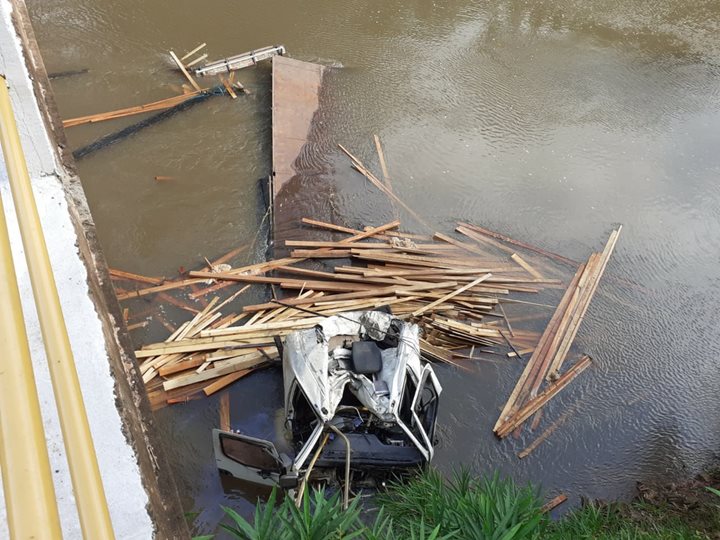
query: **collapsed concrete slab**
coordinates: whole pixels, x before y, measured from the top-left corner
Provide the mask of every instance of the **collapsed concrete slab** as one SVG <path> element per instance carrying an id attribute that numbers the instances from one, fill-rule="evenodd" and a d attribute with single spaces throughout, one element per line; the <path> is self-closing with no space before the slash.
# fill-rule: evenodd
<path id="1" fill-rule="evenodd" d="M 287 238 L 287 233 L 295 218 L 292 206 L 299 201 L 292 194 L 293 189 L 291 181 L 299 175 L 316 173 L 314 164 L 308 158 L 314 154 L 305 150 L 311 144 L 315 117 L 320 108 L 321 89 L 326 68 L 320 65 L 276 55 L 273 59 L 272 76 L 272 173 L 270 192 L 270 207 L 272 211 L 272 236 L 276 244 Z"/>

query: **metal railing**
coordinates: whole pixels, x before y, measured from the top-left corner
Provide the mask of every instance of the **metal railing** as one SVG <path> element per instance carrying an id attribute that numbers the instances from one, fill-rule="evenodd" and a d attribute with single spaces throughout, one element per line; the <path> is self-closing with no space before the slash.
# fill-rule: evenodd
<path id="1" fill-rule="evenodd" d="M 0 138 L 47 358 L 81 527 L 85 539 L 102 540 L 114 538 L 110 517 L 69 340 L 53 274 L 10 99 L 6 80 L 0 76 Z M 62 538 L 60 524 L 29 349 L 3 207 L 0 199 L 0 343 L 3 349 L 0 359 L 0 459 L 9 530 L 12 539 L 43 538 Z"/>

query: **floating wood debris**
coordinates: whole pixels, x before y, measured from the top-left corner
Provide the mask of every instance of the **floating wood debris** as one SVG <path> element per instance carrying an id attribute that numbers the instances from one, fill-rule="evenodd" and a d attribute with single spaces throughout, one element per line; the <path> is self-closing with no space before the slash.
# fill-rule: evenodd
<path id="1" fill-rule="evenodd" d="M 561 376 L 560 371 L 610 258 L 622 228 L 620 227 L 611 233 L 604 250 L 600 253 L 593 253 L 587 263 L 580 265 L 544 332 L 536 346 L 531 357 L 503 409 L 494 427 L 495 433 L 502 438 L 511 433 L 591 364 L 591 359 L 585 356 Z M 550 383 L 544 391 L 537 394 L 546 379 Z"/>
<path id="2" fill-rule="evenodd" d="M 209 89 L 179 95 L 149 103 L 137 106 L 129 107 L 112 111 L 68 119 L 63 121 L 63 127 L 67 128 L 90 123 L 96 123 L 151 112 L 159 111 L 171 108 L 181 104 L 208 90 Z"/>
<path id="3" fill-rule="evenodd" d="M 190 58 L 197 53 L 204 49 L 207 45 L 207 43 L 202 43 L 184 55 L 180 60 L 184 62 Z"/>
<path id="4" fill-rule="evenodd" d="M 177 113 L 188 109 L 193 106 L 214 96 L 227 94 L 225 87 L 221 84 L 209 89 L 202 89 L 197 92 L 171 98 L 170 102 L 176 99 L 177 103 L 169 107 L 161 106 L 155 109 L 151 108 L 133 112 L 115 114 L 117 111 L 100 115 L 93 115 L 79 119 L 71 119 L 74 123 L 70 125 L 113 119 L 134 114 L 138 114 L 158 110 L 163 110 L 157 114 L 117 131 L 104 136 L 90 144 L 73 151 L 74 159 L 80 159 L 101 149 L 116 143 L 142 130 L 165 120 Z"/>
<path id="5" fill-rule="evenodd" d="M 281 45 L 271 46 L 262 48 L 208 63 L 203 67 L 195 69 L 194 73 L 199 76 L 206 76 L 227 73 L 247 67 L 255 65 L 259 62 L 273 57 L 277 55 L 281 56 L 285 54 L 285 47 Z"/>
<path id="6" fill-rule="evenodd" d="M 177 113 L 188 109 L 194 105 L 209 98 L 213 94 L 202 92 L 192 96 L 188 99 L 182 101 L 178 104 L 166 109 L 159 113 L 120 130 L 104 136 L 90 144 L 77 149 L 72 152 L 73 157 L 77 160 L 85 157 L 101 149 L 116 143 L 142 130 L 165 120 Z"/>
<path id="7" fill-rule="evenodd" d="M 172 50 L 168 52 L 180 71 L 186 78 L 191 85 L 197 92 L 201 92 L 201 88 L 195 80 L 189 73 L 184 65 L 174 52 Z"/>
<path id="8" fill-rule="evenodd" d="M 561 504 L 567 501 L 568 497 L 564 494 L 560 494 L 555 497 L 542 506 L 541 511 L 543 513 L 547 513 L 551 511 L 557 507 Z"/>
<path id="9" fill-rule="evenodd" d="M 174 290 L 188 299 L 170 298 L 192 316 L 163 341 L 144 345 L 135 352 L 154 407 L 213 394 L 259 368 L 273 364 L 278 354 L 275 338 L 319 323 L 325 317 L 349 311 L 389 308 L 396 317 L 414 321 L 425 331 L 420 350 L 429 359 L 465 369 L 490 355 L 511 364 L 506 354 L 512 352 L 517 356 L 534 352 L 494 431 L 503 438 L 533 415 L 592 363 L 587 356 L 562 373 L 562 366 L 619 235 L 614 231 L 604 251 L 579 268 L 559 302 L 544 332 L 537 331 L 538 318 L 550 318 L 546 303 L 524 301 L 528 294 L 552 296 L 563 280 L 546 277 L 545 269 L 559 260 L 541 254 L 540 248 L 530 249 L 490 237 L 504 248 L 480 240 L 488 235 L 470 223 L 457 227 L 474 233 L 463 238 L 437 233 L 431 237 L 399 232 L 399 220 L 375 227 L 353 228 L 304 217 L 301 223 L 310 228 L 345 236 L 337 240 L 298 240 L 285 242 L 291 252 L 289 257 L 233 267 L 227 265 L 241 248 L 170 281 L 113 269 L 113 279 L 126 288 L 117 297 L 122 300 L 151 299 Z M 269 284 L 286 293 L 283 298 L 252 304 L 234 301 L 250 287 Z M 204 306 L 194 304 L 221 290 L 227 291 L 224 301 L 217 295 Z M 540 312 L 528 317 L 528 309 Z"/>

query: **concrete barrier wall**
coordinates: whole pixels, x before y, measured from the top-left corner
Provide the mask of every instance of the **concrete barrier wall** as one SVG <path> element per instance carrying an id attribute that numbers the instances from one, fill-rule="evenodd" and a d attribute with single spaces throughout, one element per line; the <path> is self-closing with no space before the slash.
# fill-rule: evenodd
<path id="1" fill-rule="evenodd" d="M 50 85 L 23 0 L 0 0 L 0 70 L 7 76 L 16 115 L 66 320 L 116 535 L 118 539 L 173 538 L 190 538 L 173 478 L 157 434 L 131 344 L 112 287 L 106 263 L 97 239 L 94 225 L 64 134 Z M 11 232 L 14 260 L 19 279 L 47 437 L 64 534 L 67 539 L 81 538 L 52 390 L 26 268 L 3 163 L 0 172 L 0 187 Z M 0 493 L 0 538 L 8 537 L 4 515 L 4 499 Z"/>

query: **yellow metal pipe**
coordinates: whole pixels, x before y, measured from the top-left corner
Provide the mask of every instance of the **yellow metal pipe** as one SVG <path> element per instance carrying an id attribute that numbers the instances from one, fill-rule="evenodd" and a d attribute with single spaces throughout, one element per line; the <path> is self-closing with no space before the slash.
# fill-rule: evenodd
<path id="1" fill-rule="evenodd" d="M 0 465 L 6 504 L 8 528 L 12 539 L 47 538 L 58 539 L 62 537 L 46 443 L 22 309 L 3 206 L 0 197 L 0 300 L 0 343 L 3 349 L 0 358 Z"/>
<path id="2" fill-rule="evenodd" d="M 77 507 L 84 538 L 88 540 L 102 540 L 114 538 L 110 517 L 73 357 L 56 286 L 17 128 L 5 79 L 0 82 L 0 138 L 19 225 L 50 371 Z"/>

